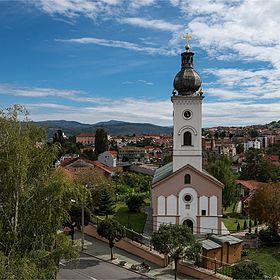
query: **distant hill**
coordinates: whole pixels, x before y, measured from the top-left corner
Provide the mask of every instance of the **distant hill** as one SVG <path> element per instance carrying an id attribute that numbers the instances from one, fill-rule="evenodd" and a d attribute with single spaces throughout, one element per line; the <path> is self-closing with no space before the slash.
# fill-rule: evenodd
<path id="1" fill-rule="evenodd" d="M 97 128 L 102 128 L 106 130 L 108 134 L 113 135 L 130 135 L 137 134 L 135 135 L 148 134 L 166 134 L 171 135 L 173 128 L 169 127 L 159 126 L 147 123 L 134 123 L 112 120 L 105 122 L 101 122 L 94 124 L 86 124 L 73 121 L 57 120 L 53 121 L 49 120 L 51 121 L 47 121 L 33 122 L 36 124 L 47 129 L 49 137 L 52 137 L 55 132 L 60 129 L 68 136 L 77 134 L 81 132 L 95 132 Z"/>

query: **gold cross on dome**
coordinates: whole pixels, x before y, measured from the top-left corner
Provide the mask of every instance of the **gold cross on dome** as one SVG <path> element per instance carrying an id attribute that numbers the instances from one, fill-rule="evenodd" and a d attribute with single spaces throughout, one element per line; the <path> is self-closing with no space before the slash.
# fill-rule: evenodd
<path id="1" fill-rule="evenodd" d="M 188 43 L 189 43 L 189 39 L 193 38 L 191 37 L 193 36 L 189 36 L 188 32 L 187 32 L 185 37 L 182 38 L 186 39 L 186 44 L 185 48 L 188 50 L 190 47 Z"/>

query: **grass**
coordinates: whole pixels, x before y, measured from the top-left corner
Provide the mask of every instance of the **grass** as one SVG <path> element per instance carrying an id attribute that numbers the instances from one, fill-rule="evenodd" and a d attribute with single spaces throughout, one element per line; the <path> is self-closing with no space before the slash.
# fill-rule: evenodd
<path id="1" fill-rule="evenodd" d="M 240 227 L 240 232 L 241 230 L 242 232 L 245 219 L 229 217 L 227 218 L 223 218 L 223 221 L 228 230 L 232 233 L 237 231 L 237 226 L 239 221 Z M 249 226 L 249 219 L 246 219 L 247 225 L 248 228 Z M 252 220 L 252 225 L 253 227 L 254 223 Z"/>
<path id="2" fill-rule="evenodd" d="M 120 205 L 117 211 L 114 215 L 113 217 L 122 224 L 128 228 L 133 230 L 139 233 L 143 233 L 145 224 L 147 217 L 146 213 L 135 213 L 129 212 L 128 208 L 125 204 L 121 204 L 123 205 Z"/>
<path id="3" fill-rule="evenodd" d="M 139 212 L 141 213 L 135 213 L 129 212 L 128 208 L 126 204 L 122 202 L 118 202 L 116 205 L 115 210 L 115 214 L 113 215 L 109 215 L 109 218 L 112 218 L 116 220 L 127 228 L 135 231 L 142 234 L 144 230 L 145 223 L 147 218 L 147 214 L 145 213 Z M 106 217 L 104 216 L 99 216 L 99 218 L 103 219 Z"/>
<path id="4" fill-rule="evenodd" d="M 275 276 L 276 275 L 280 275 L 280 246 L 278 245 L 279 246 L 267 247 L 263 247 L 256 249 L 250 249 L 249 251 L 249 255 L 245 258 L 248 258 L 258 263 L 263 270 L 264 270 L 265 274 L 271 277 Z"/>

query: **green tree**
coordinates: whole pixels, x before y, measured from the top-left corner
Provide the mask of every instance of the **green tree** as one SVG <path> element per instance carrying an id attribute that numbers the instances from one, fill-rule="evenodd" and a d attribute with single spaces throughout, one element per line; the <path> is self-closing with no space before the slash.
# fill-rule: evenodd
<path id="1" fill-rule="evenodd" d="M 0 198 L 0 272 L 1 266 L 6 268 L 7 280 L 12 274 L 12 279 L 52 279 L 56 278 L 60 258 L 70 259 L 78 256 L 77 252 L 64 234 L 57 234 L 61 227 L 69 218 L 68 213 L 70 209 L 70 199 L 76 197 L 78 192 L 76 186 L 69 182 L 60 171 L 54 171 L 52 165 L 57 156 L 58 149 L 56 145 L 49 146 L 44 144 L 46 137 L 44 132 L 29 121 L 27 112 L 23 107 L 16 105 L 14 107 L 0 111 L 0 179 L 1 183 Z"/>
<path id="2" fill-rule="evenodd" d="M 244 145 L 240 143 L 241 144 L 237 144 L 236 149 L 236 153 L 239 154 L 243 153 L 244 151 Z"/>
<path id="3" fill-rule="evenodd" d="M 255 192 L 249 203 L 249 209 L 250 217 L 256 220 L 266 222 L 273 231 L 277 233 L 280 222 L 280 182 L 266 184 L 258 188 Z"/>
<path id="4" fill-rule="evenodd" d="M 103 188 L 100 193 L 99 196 L 98 204 L 96 210 L 97 214 L 100 215 L 105 215 L 107 216 L 114 213 L 114 202 L 113 193 L 107 188 Z"/>
<path id="5" fill-rule="evenodd" d="M 184 258 L 187 258 L 196 260 L 198 255 L 201 250 L 201 246 L 195 239 L 191 231 L 188 227 L 184 225 L 171 224 L 169 225 L 161 225 L 158 231 L 153 233 L 151 241 L 155 249 L 161 253 L 167 255 L 174 261 L 175 265 L 175 280 L 176 280 L 177 276 L 177 265 L 180 260 Z"/>
<path id="6" fill-rule="evenodd" d="M 237 231 L 240 231 L 240 223 L 238 221 L 237 227 Z"/>
<path id="7" fill-rule="evenodd" d="M 255 138 L 259 136 L 259 132 L 257 130 L 253 129 L 249 131 L 249 136 L 253 138 Z"/>
<path id="8" fill-rule="evenodd" d="M 114 220 L 106 218 L 105 220 L 101 221 L 98 225 L 97 229 L 97 233 L 102 237 L 106 238 L 109 242 L 109 245 L 111 253 L 111 260 L 113 260 L 113 248 L 116 242 L 120 241 L 121 239 L 125 237 L 125 228 L 118 222 Z"/>
<path id="9" fill-rule="evenodd" d="M 243 225 L 243 230 L 246 230 L 247 228 L 247 221 L 245 219 Z"/>
<path id="10" fill-rule="evenodd" d="M 222 193 L 222 203 L 224 208 L 229 207 L 232 202 L 236 202 L 238 198 L 238 190 L 235 184 L 235 178 L 231 169 L 231 164 L 230 160 L 225 156 L 223 156 L 218 159 L 214 161 L 209 163 L 207 167 L 207 171 L 216 178 L 224 184 L 225 186 Z"/>
<path id="11" fill-rule="evenodd" d="M 240 177 L 245 180 L 256 180 L 262 182 L 274 181 L 278 179 L 280 175 L 279 169 L 276 167 L 271 163 L 263 159 L 263 155 L 261 150 L 257 149 L 249 149 L 245 154 L 246 159 L 245 164 L 242 168 L 242 171 Z"/>
<path id="12" fill-rule="evenodd" d="M 97 157 L 100 153 L 102 153 L 108 150 L 108 145 L 109 145 L 107 132 L 103 129 L 102 128 L 98 128 L 96 131 L 95 140 L 95 153 Z"/>
<path id="13" fill-rule="evenodd" d="M 132 194 L 127 198 L 126 203 L 130 212 L 137 212 L 139 213 L 142 206 L 143 206 L 144 202 L 144 196 L 143 194 L 135 193 L 136 194 Z"/>
<path id="14" fill-rule="evenodd" d="M 265 277 L 264 273 L 260 267 L 259 267 L 258 263 L 250 261 L 244 261 L 234 265 L 232 271 L 232 275 L 233 279 L 264 279 Z"/>

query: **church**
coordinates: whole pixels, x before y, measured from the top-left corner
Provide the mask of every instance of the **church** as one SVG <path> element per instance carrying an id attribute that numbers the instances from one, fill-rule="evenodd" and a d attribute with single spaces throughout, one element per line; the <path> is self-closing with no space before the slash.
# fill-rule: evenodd
<path id="1" fill-rule="evenodd" d="M 173 161 L 157 169 L 153 179 L 151 192 L 153 220 L 153 230 L 156 231 L 161 224 L 184 224 L 191 228 L 194 234 L 205 234 L 210 233 L 217 234 L 221 234 L 222 226 L 222 192 L 224 185 L 202 168 L 202 103 L 204 98 L 199 74 L 193 69 L 193 61 L 194 53 L 190 51 L 188 43 L 189 36 L 187 35 L 186 51 L 181 54 L 181 69 L 175 77 L 173 84 L 174 88 L 171 98 L 173 105 Z"/>

